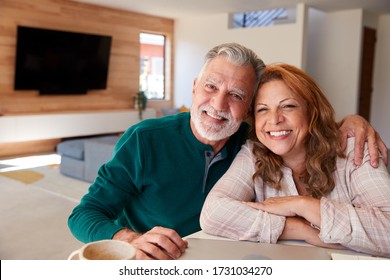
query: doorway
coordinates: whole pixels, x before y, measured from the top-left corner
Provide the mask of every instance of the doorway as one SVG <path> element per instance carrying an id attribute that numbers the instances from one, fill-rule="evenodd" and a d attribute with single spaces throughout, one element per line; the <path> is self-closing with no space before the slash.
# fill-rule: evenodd
<path id="1" fill-rule="evenodd" d="M 373 79 L 374 60 L 375 54 L 376 34 L 376 30 L 368 27 L 364 27 L 363 34 L 363 46 L 361 63 L 360 84 L 359 95 L 358 114 L 365 118 L 365 119 L 369 121 L 370 117 L 371 97 L 373 89 L 372 83 Z"/>

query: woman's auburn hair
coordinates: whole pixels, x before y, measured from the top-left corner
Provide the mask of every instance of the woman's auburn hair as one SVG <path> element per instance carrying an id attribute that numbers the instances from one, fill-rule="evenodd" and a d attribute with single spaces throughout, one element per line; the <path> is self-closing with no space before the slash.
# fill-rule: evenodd
<path id="1" fill-rule="evenodd" d="M 306 139 L 305 147 L 307 152 L 306 157 L 306 172 L 299 176 L 307 186 L 307 191 L 312 197 L 319 198 L 330 193 L 333 189 L 335 185 L 333 174 L 336 168 L 336 163 L 337 157 L 345 157 L 339 145 L 339 134 L 338 125 L 335 120 L 335 114 L 333 108 L 315 81 L 308 74 L 296 67 L 286 64 L 270 64 L 265 67 L 262 73 L 257 94 L 262 86 L 268 82 L 275 80 L 279 80 L 285 83 L 288 88 L 295 94 L 301 97 L 306 103 L 309 117 L 309 133 Z M 253 179 L 259 176 L 274 188 L 281 189 L 282 170 L 283 162 L 282 158 L 272 152 L 259 141 L 256 135 L 255 123 L 255 110 L 252 110 L 251 119 L 253 124 L 250 133 L 249 138 L 254 142 L 253 151 L 256 168 Z M 254 108 L 254 104 L 252 104 L 252 109 Z"/>

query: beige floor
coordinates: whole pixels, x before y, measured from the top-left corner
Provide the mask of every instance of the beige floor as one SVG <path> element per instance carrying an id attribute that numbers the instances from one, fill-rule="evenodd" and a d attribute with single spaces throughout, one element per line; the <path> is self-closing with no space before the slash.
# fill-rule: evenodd
<path id="1" fill-rule="evenodd" d="M 44 174 L 44 178 L 36 182 L 28 184 L 0 175 L 0 259 L 5 260 L 56 260 L 66 259 L 72 251 L 80 247 L 82 243 L 76 240 L 70 232 L 67 226 L 67 218 L 81 197 L 87 190 L 89 184 L 84 182 L 66 177 L 59 174 L 58 168 L 42 167 L 31 169 Z"/>

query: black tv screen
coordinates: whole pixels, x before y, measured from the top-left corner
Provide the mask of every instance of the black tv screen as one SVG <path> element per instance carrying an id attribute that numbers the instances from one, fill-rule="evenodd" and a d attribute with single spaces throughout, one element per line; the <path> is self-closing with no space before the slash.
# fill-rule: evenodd
<path id="1" fill-rule="evenodd" d="M 15 90 L 39 90 L 40 94 L 81 94 L 86 92 L 91 89 L 105 89 L 107 84 L 108 69 L 111 45 L 111 36 L 106 36 L 62 31 L 30 27 L 18 26 L 17 35 L 15 78 L 14 86 Z"/>

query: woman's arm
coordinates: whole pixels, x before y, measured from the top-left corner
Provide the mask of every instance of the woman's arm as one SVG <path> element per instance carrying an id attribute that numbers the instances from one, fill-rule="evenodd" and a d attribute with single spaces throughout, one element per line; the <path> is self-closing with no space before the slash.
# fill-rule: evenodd
<path id="1" fill-rule="evenodd" d="M 296 196 L 273 197 L 261 202 L 249 202 L 245 204 L 256 209 L 277 215 L 289 217 L 303 217 L 309 225 L 319 229 L 319 237 L 325 244 L 339 244 L 358 251 L 381 256 L 390 256 L 390 177 L 383 162 L 380 162 L 378 169 L 370 166 L 368 148 L 366 148 L 362 166 L 357 167 L 354 163 L 354 142 L 350 139 L 348 146 L 348 152 L 347 159 L 339 159 L 336 175 L 336 185 L 332 193 L 320 200 L 310 197 Z M 295 237 L 287 234 L 297 229 L 287 221 L 285 230 L 281 237 L 283 239 L 290 239 Z M 307 241 L 304 237 L 309 232 L 302 228 L 294 233 L 302 235 L 298 239 Z"/>
<path id="2" fill-rule="evenodd" d="M 271 197 L 262 202 L 245 202 L 245 204 L 253 208 L 273 214 L 281 216 L 290 217 L 300 217 L 304 219 L 307 223 L 313 227 L 319 228 L 321 224 L 320 207 L 320 200 L 318 199 L 307 196 L 297 196 L 287 196 Z"/>
<path id="3" fill-rule="evenodd" d="M 262 184 L 255 187 L 252 177 L 254 172 L 252 153 L 252 149 L 245 144 L 237 155 L 230 168 L 211 190 L 205 202 L 201 213 L 200 222 L 202 230 L 210 234 L 222 236 L 234 239 L 255 241 L 267 243 L 276 243 L 284 227 L 285 218 L 280 216 L 272 215 L 265 212 L 254 209 L 242 203 L 244 201 L 255 201 L 255 199 L 263 199 L 264 195 L 264 189 Z"/>
<path id="4" fill-rule="evenodd" d="M 321 199 L 321 229 L 320 238 L 325 242 L 338 242 L 349 248 L 359 251 L 371 254 L 390 257 L 390 177 L 386 168 L 383 162 L 380 163 L 378 168 L 374 168 L 370 165 L 367 147 L 366 148 L 362 166 L 355 167 L 353 160 L 353 143 L 349 143 L 349 152 L 346 160 L 339 160 L 338 164 L 336 188 L 330 195 Z"/>
<path id="5" fill-rule="evenodd" d="M 279 239 L 280 240 L 301 240 L 306 242 L 312 245 L 325 248 L 338 249 L 346 249 L 345 247 L 339 244 L 325 243 L 319 238 L 319 230 L 313 227 L 304 219 L 296 217 L 287 217 L 284 229 Z"/>

